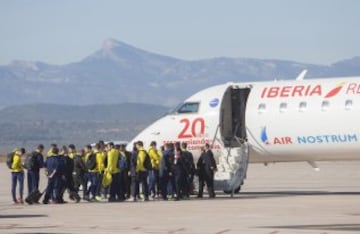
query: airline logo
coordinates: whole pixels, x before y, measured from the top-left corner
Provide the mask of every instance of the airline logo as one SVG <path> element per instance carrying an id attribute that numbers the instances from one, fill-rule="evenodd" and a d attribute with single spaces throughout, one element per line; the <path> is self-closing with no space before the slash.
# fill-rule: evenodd
<path id="1" fill-rule="evenodd" d="M 313 135 L 306 135 L 294 137 L 288 136 L 274 137 L 270 139 L 268 136 L 267 131 L 265 125 L 261 130 L 261 135 L 260 137 L 262 142 L 266 145 L 278 145 L 301 144 L 319 144 L 350 143 L 358 142 L 358 135 L 354 133 L 348 134 L 335 134 Z"/>
<path id="2" fill-rule="evenodd" d="M 279 98 L 300 97 L 305 97 L 320 96 L 318 97 L 324 96 L 324 98 L 331 98 L 339 94 L 341 90 L 342 90 L 346 83 L 347 82 L 342 82 L 340 83 L 330 90 L 324 93 L 323 86 L 320 84 L 296 85 L 278 86 L 264 87 L 261 93 L 261 98 Z"/>

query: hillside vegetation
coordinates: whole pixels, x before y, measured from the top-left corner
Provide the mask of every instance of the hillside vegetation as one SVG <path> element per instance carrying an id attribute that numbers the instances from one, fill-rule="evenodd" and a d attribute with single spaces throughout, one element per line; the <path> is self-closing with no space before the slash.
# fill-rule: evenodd
<path id="1" fill-rule="evenodd" d="M 31 149 L 40 143 L 47 145 L 54 143 L 58 143 L 59 145 L 73 143 L 81 147 L 86 144 L 95 142 L 100 139 L 107 140 L 130 140 L 139 132 L 150 123 L 161 116 L 167 111 L 166 107 L 144 104 L 125 103 L 127 104 L 109 105 L 75 106 L 64 105 L 38 104 L 25 105 L 10 107 L 0 110 L 0 152 L 4 153 L 16 147 L 22 146 Z"/>

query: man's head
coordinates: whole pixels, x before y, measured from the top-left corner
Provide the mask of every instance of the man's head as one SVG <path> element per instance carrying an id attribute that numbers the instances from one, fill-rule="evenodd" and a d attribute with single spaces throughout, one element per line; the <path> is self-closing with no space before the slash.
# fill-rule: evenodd
<path id="1" fill-rule="evenodd" d="M 141 141 L 137 141 L 136 144 L 137 149 L 144 147 L 143 146 L 143 142 Z"/>
<path id="2" fill-rule="evenodd" d="M 37 146 L 37 151 L 41 153 L 42 153 L 44 149 L 44 145 L 40 144 Z"/>
<path id="3" fill-rule="evenodd" d="M 121 152 L 125 152 L 126 150 L 126 145 L 124 144 L 120 144 L 120 150 Z"/>
<path id="4" fill-rule="evenodd" d="M 151 147 L 156 148 L 157 145 L 156 141 L 152 141 L 150 144 Z"/>
<path id="5" fill-rule="evenodd" d="M 107 145 L 107 150 L 110 150 L 114 148 L 114 143 L 113 142 L 109 142 Z"/>
<path id="6" fill-rule="evenodd" d="M 87 153 L 91 151 L 92 149 L 91 145 L 86 145 L 84 149 L 85 151 L 85 153 Z"/>
<path id="7" fill-rule="evenodd" d="M 101 147 L 100 143 L 96 143 L 94 148 L 96 149 L 94 150 L 101 151 L 102 148 Z"/>
<path id="8" fill-rule="evenodd" d="M 187 149 L 187 143 L 186 142 L 182 142 L 181 145 L 182 150 L 183 149 Z"/>
<path id="9" fill-rule="evenodd" d="M 59 149 L 55 146 L 56 147 L 52 147 L 52 152 L 51 150 L 52 154 L 57 155 L 59 154 Z"/>
<path id="10" fill-rule="evenodd" d="M 76 152 L 76 148 L 74 144 L 71 144 L 68 146 L 69 152 L 74 153 Z"/>

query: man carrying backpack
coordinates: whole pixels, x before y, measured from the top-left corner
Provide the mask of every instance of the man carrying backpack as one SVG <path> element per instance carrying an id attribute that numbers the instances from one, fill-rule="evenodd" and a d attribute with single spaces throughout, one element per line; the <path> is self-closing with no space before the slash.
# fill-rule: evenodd
<path id="1" fill-rule="evenodd" d="M 44 164 L 43 154 L 44 148 L 45 147 L 41 144 L 40 144 L 35 151 L 34 151 L 27 155 L 25 162 L 25 166 L 27 170 L 28 193 L 30 195 L 31 193 L 39 190 L 40 169 L 41 168 L 43 168 Z"/>
<path id="2" fill-rule="evenodd" d="M 23 195 L 24 174 L 23 165 L 21 161 L 21 157 L 25 154 L 25 150 L 26 149 L 22 148 L 20 149 L 16 149 L 11 153 L 8 156 L 7 162 L 6 162 L 11 172 L 12 182 L 12 186 L 11 190 L 12 194 L 12 197 L 14 204 L 24 204 Z M 16 198 L 16 192 L 17 182 L 19 182 L 19 198 Z"/>

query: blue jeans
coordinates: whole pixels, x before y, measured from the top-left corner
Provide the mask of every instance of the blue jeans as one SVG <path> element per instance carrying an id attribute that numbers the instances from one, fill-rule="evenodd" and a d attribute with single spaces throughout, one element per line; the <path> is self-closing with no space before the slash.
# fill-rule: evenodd
<path id="1" fill-rule="evenodd" d="M 90 177 L 90 181 L 91 185 L 90 186 L 89 191 L 91 194 L 92 198 L 96 198 L 95 197 L 97 194 L 97 190 L 100 183 L 100 177 L 99 173 L 95 172 L 91 172 L 89 173 Z"/>
<path id="2" fill-rule="evenodd" d="M 17 182 L 19 182 L 19 187 L 20 199 L 23 199 L 23 195 L 24 177 L 24 173 L 22 172 L 12 172 L 12 187 L 11 189 L 13 201 L 16 202 L 17 200 L 16 196 L 16 192 Z"/>
<path id="3" fill-rule="evenodd" d="M 31 171 L 31 170 L 27 172 L 28 191 L 28 195 L 29 194 L 34 191 L 38 190 L 39 186 L 39 171 Z"/>

